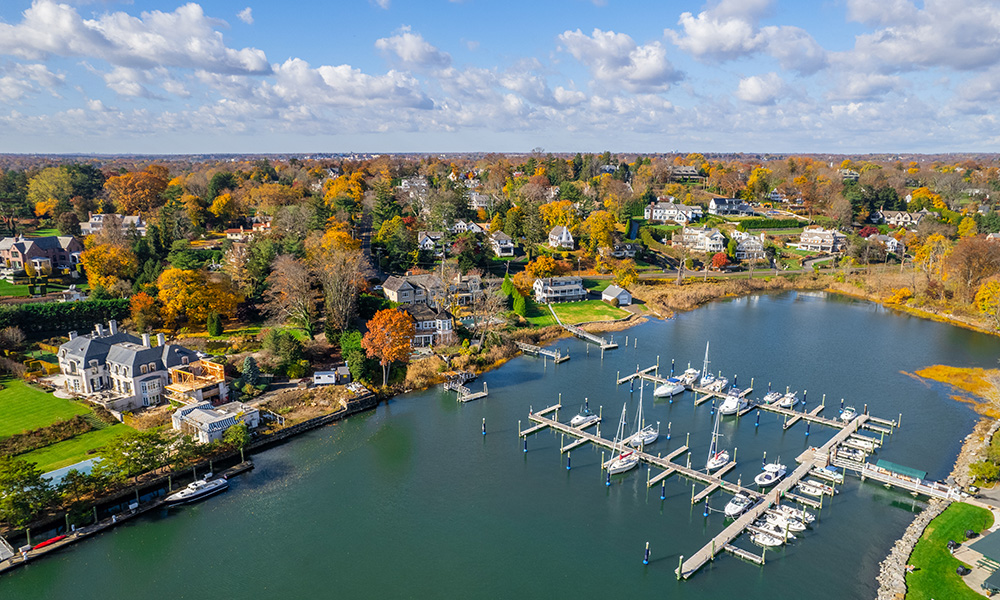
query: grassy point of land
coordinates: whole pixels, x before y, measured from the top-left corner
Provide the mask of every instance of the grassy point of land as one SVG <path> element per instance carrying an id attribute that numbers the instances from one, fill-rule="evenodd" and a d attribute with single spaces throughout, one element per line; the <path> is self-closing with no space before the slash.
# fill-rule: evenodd
<path id="1" fill-rule="evenodd" d="M 59 398 L 31 387 L 17 379 L 4 379 L 0 381 L 5 387 L 0 393 L 0 438 L 49 425 L 58 421 L 69 419 L 76 415 L 86 414 L 92 411 L 82 404 L 69 400 Z"/>
<path id="2" fill-rule="evenodd" d="M 993 381 L 1000 376 L 1000 371 L 977 368 L 965 368 L 942 365 L 934 365 L 914 372 L 917 376 L 927 379 L 947 384 L 972 395 L 972 398 L 965 396 L 952 396 L 957 400 L 973 403 L 978 413 L 996 417 L 1000 415 L 990 398 L 998 393 Z"/>
<path id="3" fill-rule="evenodd" d="M 962 563 L 951 555 L 947 547 L 948 541 L 964 542 L 967 528 L 979 532 L 993 525 L 993 514 L 988 510 L 968 504 L 955 502 L 940 515 L 930 522 L 914 549 L 909 562 L 917 568 L 914 572 L 906 574 L 907 600 L 946 599 L 950 600 L 979 599 L 982 595 L 968 587 L 956 570 Z"/>
<path id="4" fill-rule="evenodd" d="M 105 428 L 84 433 L 64 441 L 60 442 L 20 455 L 19 457 L 34 463 L 43 471 L 47 472 L 86 460 L 93 451 L 107 444 L 113 439 L 133 430 L 128 426 L 120 423 Z"/>

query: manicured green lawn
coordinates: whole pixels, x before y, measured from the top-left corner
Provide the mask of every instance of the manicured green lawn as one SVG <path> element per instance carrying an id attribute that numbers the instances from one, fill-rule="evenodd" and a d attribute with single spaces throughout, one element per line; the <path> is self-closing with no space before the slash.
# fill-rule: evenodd
<path id="1" fill-rule="evenodd" d="M 621 309 L 613 307 L 600 300 L 589 300 L 585 301 L 556 304 L 552 305 L 562 321 L 569 324 L 605 320 L 613 320 L 625 317 L 629 314 Z"/>
<path id="2" fill-rule="evenodd" d="M 592 279 L 584 279 L 583 284 L 585 288 L 591 291 L 602 292 L 613 282 L 609 279 L 604 279 L 600 280 Z"/>
<path id="3" fill-rule="evenodd" d="M 525 317 L 528 322 L 534 326 L 543 327 L 558 324 L 546 305 L 535 303 L 529 299 Z"/>
<path id="4" fill-rule="evenodd" d="M 46 472 L 80 462 L 90 457 L 87 453 L 105 445 L 114 438 L 132 430 L 132 428 L 120 423 L 103 429 L 88 432 L 58 443 L 35 450 L 18 457 L 36 463 L 41 470 Z"/>
<path id="5" fill-rule="evenodd" d="M 17 297 L 25 297 L 29 295 L 29 286 L 25 285 L 15 285 L 10 283 L 5 280 L 0 280 L 0 296 Z"/>
<path id="6" fill-rule="evenodd" d="M 45 228 L 43 229 L 38 229 L 34 231 L 27 234 L 26 233 L 27 237 L 37 237 L 56 236 L 60 235 L 57 228 Z"/>
<path id="7" fill-rule="evenodd" d="M 5 387 L 0 393 L 0 438 L 49 425 L 57 421 L 69 419 L 76 415 L 88 413 L 92 411 L 83 404 L 69 400 L 60 399 L 29 386 L 19 380 L 5 379 L 0 381 Z"/>
<path id="8" fill-rule="evenodd" d="M 947 548 L 948 541 L 965 542 L 965 530 L 970 529 L 980 532 L 994 523 L 991 511 L 967 504 L 955 502 L 928 525 L 913 551 L 909 563 L 917 567 L 915 571 L 906 575 L 907 593 L 907 600 L 928 600 L 932 599 L 967 600 L 982 598 L 980 594 L 969 588 L 956 572 L 956 568 L 962 563 L 951 555 Z"/>

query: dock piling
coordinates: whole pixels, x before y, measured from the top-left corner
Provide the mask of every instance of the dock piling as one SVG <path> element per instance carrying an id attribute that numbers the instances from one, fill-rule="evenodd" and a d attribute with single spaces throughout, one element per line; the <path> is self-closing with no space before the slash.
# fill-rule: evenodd
<path id="1" fill-rule="evenodd" d="M 666 439 L 669 441 L 671 438 L 671 428 L 672 422 L 668 422 L 668 429 Z"/>
<path id="2" fill-rule="evenodd" d="M 825 398 L 826 394 L 823 394 L 822 399 L 821 405 L 825 407 Z"/>
<path id="3" fill-rule="evenodd" d="M 755 428 L 759 427 L 760 412 L 759 408 L 756 412 L 755 427 Z"/>
<path id="4" fill-rule="evenodd" d="M 568 472 L 571 468 L 571 451 L 567 453 L 567 463 L 566 468 Z"/>
<path id="5" fill-rule="evenodd" d="M 900 428 L 901 426 L 901 413 L 899 413 L 898 419 L 896 424 L 896 428 Z"/>
<path id="6" fill-rule="evenodd" d="M 661 480 L 661 491 L 660 498 L 661 500 L 665 500 L 665 480 Z"/>
<path id="7" fill-rule="evenodd" d="M 527 448 L 527 436 L 524 436 L 523 441 L 523 452 L 526 453 L 527 453 L 528 449 Z"/>
<path id="8" fill-rule="evenodd" d="M 807 438 L 810 434 L 810 428 L 811 422 L 807 421 L 806 424 L 806 430 L 805 435 Z"/>
<path id="9" fill-rule="evenodd" d="M 486 436 L 486 421 L 485 416 L 482 421 L 482 435 Z"/>
<path id="10" fill-rule="evenodd" d="M 606 483 L 606 487 L 610 487 L 611 483 L 610 476 L 611 478 L 610 470 L 607 471 Z"/>
<path id="11" fill-rule="evenodd" d="M 643 562 L 644 566 L 649 564 L 649 560 L 650 552 L 649 542 L 647 540 L 645 547 L 645 552 Z"/>
<path id="12" fill-rule="evenodd" d="M 677 578 L 678 582 L 682 577 L 682 572 L 684 555 L 680 555 L 679 560 L 679 564 L 677 570 Z"/>

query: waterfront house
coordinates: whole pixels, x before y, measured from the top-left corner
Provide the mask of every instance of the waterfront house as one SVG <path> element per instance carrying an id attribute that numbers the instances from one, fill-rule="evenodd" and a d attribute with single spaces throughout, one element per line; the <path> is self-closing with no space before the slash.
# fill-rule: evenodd
<path id="1" fill-rule="evenodd" d="M 508 235 L 501 231 L 493 233 L 490 237 L 490 243 L 495 254 L 499 257 L 514 256 L 515 252 L 515 244 L 512 238 Z"/>
<path id="2" fill-rule="evenodd" d="M 609 285 L 602 293 L 602 300 L 608 302 L 617 301 L 617 306 L 626 306 L 631 304 L 632 300 L 631 294 L 626 290 L 616 285 Z"/>
<path id="3" fill-rule="evenodd" d="M 562 277 L 537 278 L 533 283 L 534 301 L 542 303 L 584 300 L 589 292 L 583 287 L 582 278 L 577 276 L 566 276 Z"/>
<path id="4" fill-rule="evenodd" d="M 124 413 L 144 407 L 157 405 L 164 401 L 164 390 L 169 380 L 169 368 L 186 365 L 198 361 L 196 353 L 180 345 L 161 343 L 155 347 L 150 344 L 149 334 L 143 334 L 142 343 L 126 341 L 112 345 L 107 356 L 107 370 L 110 392 L 102 398 L 95 400 L 113 412 Z"/>
<path id="5" fill-rule="evenodd" d="M 435 308 L 439 303 L 462 306 L 470 304 L 482 293 L 481 279 L 477 276 L 463 276 L 459 274 L 445 286 L 439 277 L 435 274 L 408 275 L 402 276 L 390 276 L 383 284 L 383 293 L 391 301 L 403 304 L 413 304 L 424 303 Z"/>
<path id="6" fill-rule="evenodd" d="M 456 338 L 453 329 L 453 317 L 451 313 L 444 309 L 433 308 L 425 304 L 411 304 L 401 308 L 414 319 L 415 334 L 412 343 L 413 347 L 427 347 L 437 345 L 449 345 L 455 342 Z"/>
<path id="7" fill-rule="evenodd" d="M 761 238 L 750 236 L 738 241 L 734 257 L 738 260 L 757 260 L 764 259 L 766 256 L 763 242 Z"/>
<path id="8" fill-rule="evenodd" d="M 103 324 L 96 324 L 93 333 L 78 335 L 76 331 L 69 332 L 69 340 L 59 347 L 58 360 L 64 383 L 64 387 L 67 391 L 84 395 L 92 394 L 110 388 L 106 365 L 107 357 L 112 345 L 121 342 L 140 343 L 139 338 L 119 329 L 116 321 L 111 320 L 106 329 Z"/>
<path id="9" fill-rule="evenodd" d="M 684 227 L 679 232 L 675 232 L 672 239 L 673 245 L 683 247 L 697 252 L 701 252 L 713 254 L 719 252 L 724 251 L 726 246 L 726 238 L 717 229 L 705 227 L 698 228 L 692 227 Z"/>
<path id="10" fill-rule="evenodd" d="M 571 250 L 574 248 L 574 239 L 569 230 L 564 226 L 560 225 L 553 228 L 549 234 L 549 246 L 555 248 L 559 248 Z"/>
<path id="11" fill-rule="evenodd" d="M 703 216 L 703 212 L 701 206 L 693 205 L 686 205 L 673 202 L 673 197 L 666 202 L 660 201 L 651 203 L 644 208 L 644 217 L 647 221 L 656 222 L 663 222 L 670 221 L 682 224 L 686 224 L 700 220 Z"/>
<path id="12" fill-rule="evenodd" d="M 214 407 L 208 402 L 201 402 L 180 407 L 174 413 L 171 420 L 173 429 L 177 430 L 186 435 L 190 435 L 200 443 L 212 443 L 222 440 L 227 430 L 240 423 L 245 423 L 248 429 L 254 429 L 260 425 L 260 410 L 241 402 L 232 402 Z"/>
<path id="13" fill-rule="evenodd" d="M 84 249 L 82 245 L 76 238 L 69 236 L 26 237 L 22 235 L 18 237 L 8 237 L 0 240 L 0 266 L 15 270 L 26 270 L 26 265 L 30 265 L 37 271 L 42 272 L 60 269 L 74 269 L 79 262 L 79 257 Z"/>
<path id="14" fill-rule="evenodd" d="M 842 251 L 846 246 L 846 237 L 838 231 L 833 229 L 827 230 L 820 227 L 805 229 L 800 236 L 799 248 L 815 252 L 834 253 Z"/>
<path id="15" fill-rule="evenodd" d="M 882 243 L 886 248 L 887 251 L 898 256 L 902 256 L 905 252 L 905 245 L 900 241 L 893 237 L 886 235 L 874 235 L 869 238 L 869 240 L 875 240 Z"/>
<path id="16" fill-rule="evenodd" d="M 878 210 L 872 216 L 872 221 L 879 223 L 884 223 L 896 228 L 902 227 L 909 228 L 915 228 L 930 213 L 925 209 L 918 212 L 913 212 L 889 210 Z"/>
<path id="17" fill-rule="evenodd" d="M 617 259 L 626 258 L 634 258 L 638 252 L 643 248 L 639 243 L 626 243 L 616 242 L 611 248 L 603 247 L 599 249 L 601 256 L 610 256 Z"/>
<path id="18" fill-rule="evenodd" d="M 165 388 L 169 401 L 185 404 L 194 404 L 206 402 L 216 405 L 225 403 L 229 397 L 229 390 L 224 371 L 224 365 L 202 360 L 195 361 L 168 368 L 168 383 Z"/>

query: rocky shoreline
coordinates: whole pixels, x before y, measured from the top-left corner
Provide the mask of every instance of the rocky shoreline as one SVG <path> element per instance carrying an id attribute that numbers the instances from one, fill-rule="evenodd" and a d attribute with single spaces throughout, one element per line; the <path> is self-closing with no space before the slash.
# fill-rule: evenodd
<path id="1" fill-rule="evenodd" d="M 876 579 L 879 584 L 876 600 L 901 600 L 905 597 L 907 589 L 905 580 L 906 566 L 913 549 L 927 525 L 950 505 L 950 501 L 932 498 L 925 509 L 918 514 L 906 529 L 902 537 L 895 543 L 888 556 L 880 564 L 879 573 Z M 964 487 L 970 484 L 969 465 L 981 459 L 993 436 L 1000 427 L 1000 420 L 996 420 L 984 418 L 979 421 L 971 434 L 967 436 L 951 474 L 956 483 Z"/>

